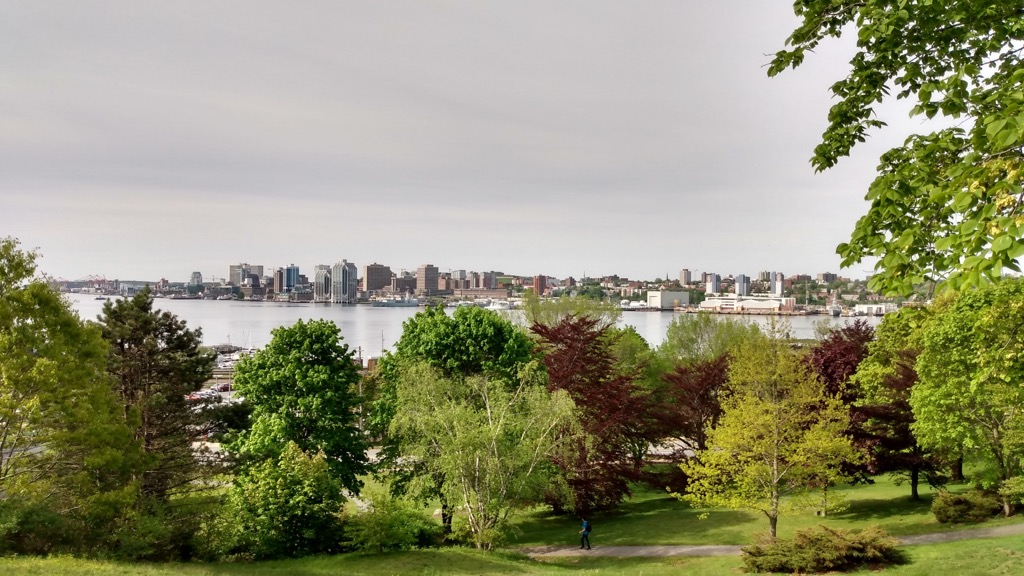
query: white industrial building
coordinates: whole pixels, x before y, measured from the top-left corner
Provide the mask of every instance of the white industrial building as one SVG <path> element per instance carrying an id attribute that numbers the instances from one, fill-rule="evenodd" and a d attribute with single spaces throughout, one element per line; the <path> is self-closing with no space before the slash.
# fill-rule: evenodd
<path id="1" fill-rule="evenodd" d="M 689 304 L 689 293 L 685 291 L 660 291 L 652 290 L 647 292 L 647 307 L 650 308 L 668 310 L 685 307 Z"/>
<path id="2" fill-rule="evenodd" d="M 795 309 L 796 299 L 792 297 L 781 297 L 762 295 L 749 295 L 745 296 L 727 295 L 722 295 L 715 297 L 710 297 L 701 302 L 699 306 L 701 310 L 711 310 L 721 312 L 752 313 L 791 312 Z"/>

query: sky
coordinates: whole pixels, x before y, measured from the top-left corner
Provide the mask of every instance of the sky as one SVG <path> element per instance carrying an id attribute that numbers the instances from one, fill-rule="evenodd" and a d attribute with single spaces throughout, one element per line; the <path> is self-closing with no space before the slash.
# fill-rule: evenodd
<path id="1" fill-rule="evenodd" d="M 386 263 L 396 272 L 430 262 L 439 268 L 566 276 L 676 277 L 681 269 L 753 275 L 762 270 L 815 274 L 830 271 L 862 279 L 872 262 L 841 271 L 834 246 L 845 240 L 868 205 L 863 199 L 879 156 L 916 127 L 899 104 L 884 106 L 879 115 L 890 124 L 832 170 L 816 175 L 808 162 L 827 122 L 831 84 L 845 75 L 854 46 L 848 37 L 825 43 L 796 70 L 768 79 L 767 64 L 797 24 L 790 0 L 501 1 L 453 0 L 283 2 L 243 1 L 111 2 L 8 0 L 0 2 L 0 232 L 40 251 L 40 271 L 69 280 L 95 275 L 123 279 L 187 281 L 193 270 L 207 278 L 226 276 L 231 263 L 264 264 L 266 271 L 293 263 L 309 274 L 319 262 Z"/>

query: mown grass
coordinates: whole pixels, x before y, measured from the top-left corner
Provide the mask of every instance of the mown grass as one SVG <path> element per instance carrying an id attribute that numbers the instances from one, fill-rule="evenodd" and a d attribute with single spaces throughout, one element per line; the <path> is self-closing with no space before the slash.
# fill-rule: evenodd
<path id="1" fill-rule="evenodd" d="M 703 545 L 726 544 L 741 545 L 751 543 L 756 533 L 767 531 L 768 523 L 764 516 L 755 512 L 718 509 L 697 510 L 661 491 L 638 487 L 631 498 L 615 511 L 593 514 L 594 531 L 590 538 L 595 545 L 665 545 L 670 544 Z M 961 530 L 972 526 L 939 524 L 929 510 L 934 492 L 926 486 L 921 488 L 921 501 L 911 501 L 909 486 L 896 486 L 889 477 L 877 477 L 875 484 L 842 487 L 834 490 L 834 494 L 844 496 L 847 509 L 822 518 L 809 511 L 781 516 L 778 527 L 780 537 L 792 537 L 795 531 L 823 524 L 842 529 L 860 529 L 874 524 L 897 536 Z M 578 520 L 572 517 L 554 515 L 542 508 L 519 514 L 515 524 L 516 530 L 509 543 L 510 547 L 577 543 Z M 986 521 L 985 527 L 1024 521 L 1024 516 Z"/>
<path id="2" fill-rule="evenodd" d="M 424 550 L 378 555 L 353 554 L 295 560 L 244 564 L 128 564 L 61 558 L 26 558 L 0 559 L 0 574 L 35 576 L 281 576 L 334 576 L 338 574 L 369 576 L 403 574 L 428 576 L 441 575 L 538 575 L 565 576 L 579 574 L 598 576 L 624 574 L 651 576 L 687 575 L 710 576 L 741 573 L 741 560 L 737 557 L 685 558 L 624 558 L 572 557 L 541 561 L 506 553 L 489 553 L 459 548 L 437 550 Z M 1018 536 L 992 539 L 907 547 L 910 564 L 880 570 L 866 569 L 854 574 L 883 574 L 887 576 L 930 576 L 936 574 L 1012 576 L 1019 574 L 1024 563 L 1024 541 Z"/>

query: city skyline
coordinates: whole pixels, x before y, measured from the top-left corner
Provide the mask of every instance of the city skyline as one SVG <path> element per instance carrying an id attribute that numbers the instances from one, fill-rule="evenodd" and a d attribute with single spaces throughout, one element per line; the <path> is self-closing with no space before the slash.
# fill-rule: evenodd
<path id="1" fill-rule="evenodd" d="M 22 3 L 9 8 L 0 26 L 5 74 L 0 83 L 5 115 L 0 137 L 0 232 L 41 250 L 40 271 L 71 280 L 99 273 L 110 278 L 187 278 L 195 270 L 210 274 L 226 260 L 334 262 L 339 252 L 352 262 L 433 263 L 441 269 L 504 269 L 556 276 L 609 275 L 654 279 L 682 266 L 736 274 L 759 270 L 828 271 L 862 279 L 871 262 L 842 271 L 834 251 L 866 208 L 864 197 L 880 153 L 920 126 L 898 103 L 878 109 L 890 127 L 828 173 L 815 175 L 808 162 L 826 122 L 830 85 L 846 71 L 853 38 L 823 44 L 804 67 L 770 80 L 765 67 L 797 23 L 790 6 L 749 0 L 735 3 L 451 2 L 345 3 L 293 6 L 264 2 L 184 2 L 143 6 L 123 1 Z"/>

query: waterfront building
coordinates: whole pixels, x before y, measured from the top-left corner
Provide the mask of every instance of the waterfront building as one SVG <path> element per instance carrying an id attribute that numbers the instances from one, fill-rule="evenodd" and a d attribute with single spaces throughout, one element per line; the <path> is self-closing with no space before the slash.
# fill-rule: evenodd
<path id="1" fill-rule="evenodd" d="M 705 278 L 705 293 L 710 294 L 718 294 L 720 291 L 720 276 L 715 273 L 706 273 Z"/>
<path id="2" fill-rule="evenodd" d="M 781 297 L 783 294 L 785 282 L 785 277 L 783 273 L 779 272 L 776 272 L 772 274 L 770 285 L 770 292 L 772 296 Z"/>
<path id="3" fill-rule="evenodd" d="M 315 267 L 313 294 L 313 302 L 330 302 L 332 291 L 332 275 L 331 266 L 320 264 Z"/>
<path id="4" fill-rule="evenodd" d="M 778 297 L 770 295 L 756 295 L 738 296 L 734 294 L 725 294 L 707 298 L 699 304 L 699 309 L 724 313 L 768 313 L 791 312 L 795 309 L 796 299 L 791 297 Z"/>
<path id="5" fill-rule="evenodd" d="M 419 295 L 429 296 L 437 293 L 438 289 L 438 284 L 439 272 L 437 267 L 430 264 L 425 264 L 418 267 L 416 275 L 416 290 Z"/>
<path id="6" fill-rule="evenodd" d="M 679 274 L 679 281 L 681 285 L 685 286 L 690 284 L 692 280 L 692 275 L 689 269 L 682 269 Z"/>
<path id="7" fill-rule="evenodd" d="M 284 268 L 284 291 L 289 292 L 295 288 L 296 286 L 300 284 L 299 273 L 299 267 L 293 264 L 288 264 L 290 265 Z"/>
<path id="8" fill-rule="evenodd" d="M 689 304 L 689 293 L 685 291 L 652 290 L 647 292 L 647 304 L 649 308 L 668 310 L 685 307 Z"/>
<path id="9" fill-rule="evenodd" d="M 346 260 L 343 260 L 334 264 L 331 270 L 331 294 L 330 301 L 336 303 L 355 303 L 357 297 L 358 287 L 357 269 L 355 264 L 351 263 Z"/>
<path id="10" fill-rule="evenodd" d="M 241 286 L 246 278 L 251 274 L 256 274 L 262 277 L 264 272 L 264 267 L 261 265 L 254 265 L 247 263 L 240 263 L 229 266 L 228 282 L 237 286 Z"/>
<path id="11" fill-rule="evenodd" d="M 381 291 L 391 285 L 393 274 L 389 266 L 382 265 L 377 263 L 372 263 L 363 267 L 363 290 L 369 293 Z"/>
<path id="12" fill-rule="evenodd" d="M 745 296 L 750 294 L 750 278 L 743 274 L 741 274 L 736 276 L 734 280 L 735 292 L 736 296 Z"/>
<path id="13" fill-rule="evenodd" d="M 191 275 L 190 281 L 189 282 L 189 286 L 197 287 L 203 285 L 203 278 L 201 272 L 197 271 L 193 271 Z"/>
<path id="14" fill-rule="evenodd" d="M 274 274 L 274 280 L 273 287 L 275 294 L 283 294 L 286 292 L 285 285 L 285 273 L 284 268 L 278 268 Z"/>

